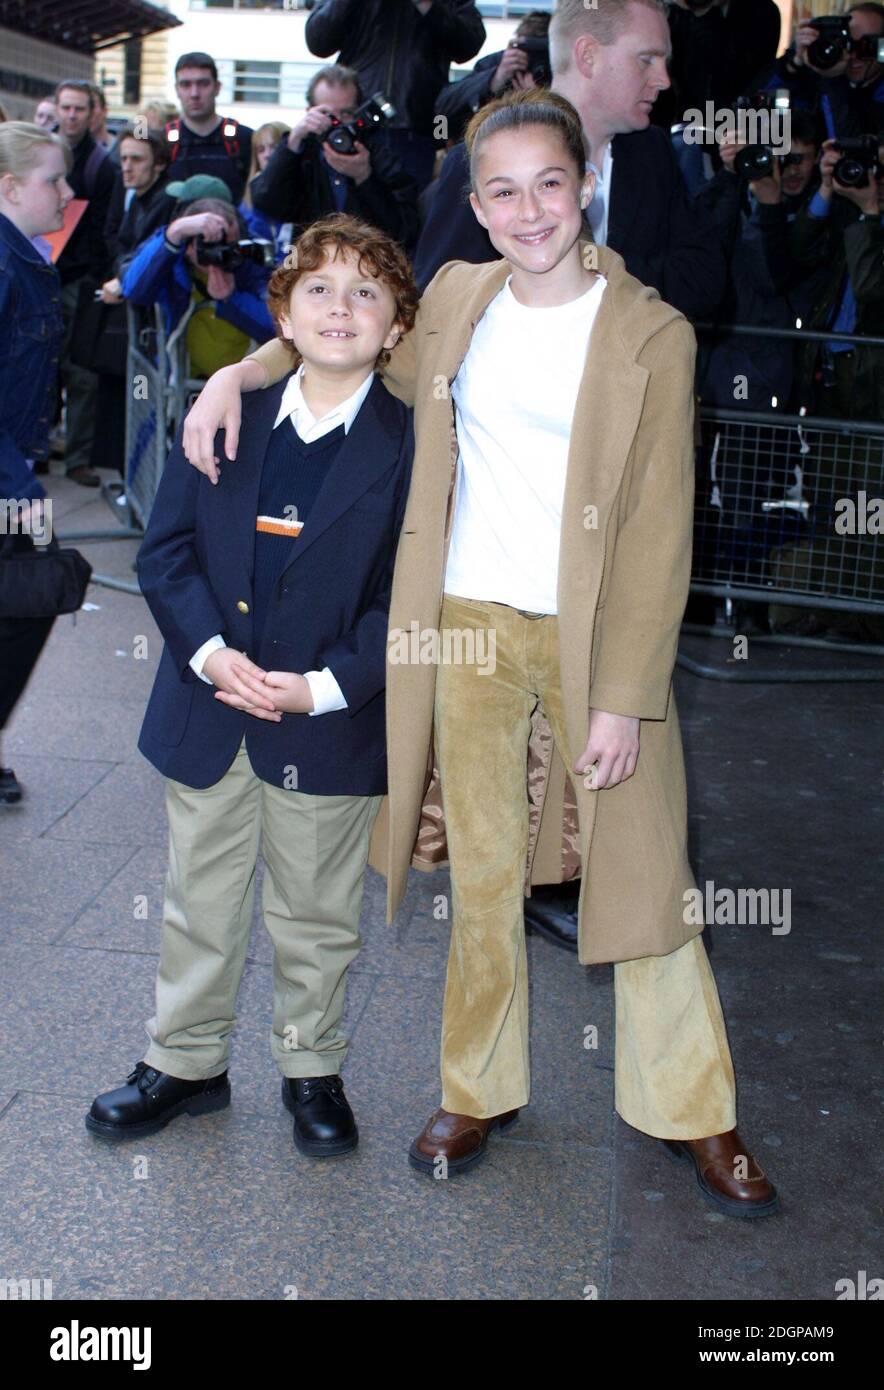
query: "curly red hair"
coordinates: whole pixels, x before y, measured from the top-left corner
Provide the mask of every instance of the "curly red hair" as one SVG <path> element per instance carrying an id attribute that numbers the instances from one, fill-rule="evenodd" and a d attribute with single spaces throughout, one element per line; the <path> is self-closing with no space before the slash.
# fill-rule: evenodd
<path id="1" fill-rule="evenodd" d="M 399 244 L 382 231 L 348 214 L 336 213 L 314 222 L 301 234 L 288 253 L 284 261 L 274 272 L 268 285 L 267 304 L 277 326 L 278 335 L 292 353 L 296 366 L 300 361 L 300 355 L 291 340 L 283 337 L 280 325 L 280 314 L 289 312 L 291 293 L 301 277 L 318 269 L 326 260 L 351 253 L 356 259 L 361 273 L 368 273 L 386 286 L 393 296 L 396 320 L 402 325 L 403 333 L 410 331 L 415 322 L 419 296 L 408 259 Z M 389 351 L 381 349 L 374 367 L 380 371 L 390 358 Z"/>

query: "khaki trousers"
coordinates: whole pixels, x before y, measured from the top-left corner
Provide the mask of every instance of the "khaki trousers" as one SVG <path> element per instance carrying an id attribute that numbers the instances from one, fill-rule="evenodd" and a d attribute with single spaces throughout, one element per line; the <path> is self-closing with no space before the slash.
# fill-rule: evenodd
<path id="1" fill-rule="evenodd" d="M 527 617 L 507 606 L 444 596 L 440 627 L 455 632 L 494 631 L 494 670 L 479 674 L 479 665 L 442 660 L 436 680 L 435 728 L 452 882 L 452 929 L 444 1005 L 441 1056 L 443 1108 L 483 1119 L 525 1105 L 529 1099 L 528 984 L 523 908 L 524 875 L 528 844 L 527 753 L 531 715 L 539 699 L 549 721 L 557 749 L 570 770 L 559 674 L 557 617 Z M 658 1138 L 700 1138 L 734 1129 L 736 1122 L 735 1080 L 718 993 L 700 936 L 668 955 L 615 963 L 615 1109 L 632 1126 Z M 575 778 L 578 807 L 595 794 Z M 477 637 L 472 648 L 486 660 L 492 648 Z M 469 643 L 451 640 L 450 654 L 470 651 Z"/>
<path id="2" fill-rule="evenodd" d="M 346 1056 L 347 1040 L 341 1028 L 347 968 L 360 949 L 359 922 L 371 829 L 381 803 L 381 797 L 311 795 L 272 787 L 254 774 L 243 743 L 230 769 L 216 785 L 199 791 L 167 778 L 166 791 L 170 844 L 154 1016 L 145 1025 L 151 1042 L 144 1060 L 151 1066 L 185 1080 L 209 1079 L 227 1069 L 236 1000 L 250 938 L 259 845 L 266 865 L 263 889 L 263 919 L 274 944 L 274 1003 L 270 1053 L 285 1077 L 337 1075 Z"/>

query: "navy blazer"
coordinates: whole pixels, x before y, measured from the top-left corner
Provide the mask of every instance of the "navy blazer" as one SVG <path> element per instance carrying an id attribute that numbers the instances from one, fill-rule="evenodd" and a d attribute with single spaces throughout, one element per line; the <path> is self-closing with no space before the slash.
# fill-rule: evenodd
<path id="1" fill-rule="evenodd" d="M 245 735 L 250 762 L 260 778 L 274 785 L 321 795 L 378 795 L 386 792 L 385 701 L 387 623 L 395 553 L 409 486 L 413 451 L 412 413 L 376 377 L 330 468 L 268 606 L 260 645 L 254 649 L 252 629 L 255 524 L 264 456 L 287 379 L 245 397 L 238 459 L 225 463 L 217 486 L 186 461 L 179 433 L 164 471 L 136 566 L 142 591 L 164 638 L 165 646 L 140 735 L 139 749 L 163 774 L 194 788 L 211 787 L 227 772 Z M 315 716 L 285 713 L 279 723 L 261 720 L 216 700 L 214 687 L 196 676 L 188 663 L 201 646 L 216 633 L 264 668 L 302 673 L 329 665 L 347 701 L 347 709 Z M 215 440 L 215 454 L 223 458 L 223 430 Z"/>
<path id="2" fill-rule="evenodd" d="M 694 321 L 712 317 L 721 302 L 727 284 L 727 266 L 717 229 L 703 208 L 689 199 L 667 133 L 654 126 L 644 130 L 616 135 L 612 140 L 613 166 L 606 245 L 623 257 L 628 273 L 659 292 L 661 297 Z M 463 141 L 446 154 L 415 255 L 414 274 L 422 291 L 438 270 L 447 261 L 487 262 L 500 257 L 469 205 L 469 163 Z"/>

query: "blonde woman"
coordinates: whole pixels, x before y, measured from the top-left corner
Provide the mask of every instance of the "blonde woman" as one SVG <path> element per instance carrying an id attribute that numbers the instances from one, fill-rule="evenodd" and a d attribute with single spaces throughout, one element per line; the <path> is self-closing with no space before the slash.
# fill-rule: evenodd
<path id="1" fill-rule="evenodd" d="M 253 134 L 251 162 L 244 194 L 239 208 L 250 237 L 269 240 L 274 243 L 276 263 L 280 264 L 291 244 L 293 223 L 270 217 L 255 208 L 252 201 L 251 185 L 253 180 L 263 172 L 278 145 L 289 133 L 290 127 L 281 122 L 267 122 Z"/>
<path id="2" fill-rule="evenodd" d="M 33 470 L 33 460 L 47 455 L 51 397 L 57 376 L 63 329 L 58 272 L 35 247 L 35 239 L 62 228 L 64 209 L 74 194 L 65 179 L 73 160 L 65 141 L 31 123 L 14 121 L 0 124 L 0 320 L 4 326 L 0 339 L 0 497 L 4 511 L 0 524 L 9 545 L 14 528 L 35 536 L 42 527 L 42 505 L 45 493 Z M 50 618 L 0 618 L 0 732 L 4 727 L 32 672 L 54 621 Z M 23 793 L 12 769 L 0 766 L 0 805 L 20 802 Z"/>
<path id="3" fill-rule="evenodd" d="M 389 798 L 372 862 L 387 874 L 389 919 L 402 900 L 434 743 L 441 779 L 452 886 L 452 929 L 442 1028 L 442 1101 L 410 1148 L 411 1164 L 427 1173 L 465 1170 L 483 1158 L 490 1134 L 508 1127 L 529 1099 L 528 988 L 522 896 L 529 859 L 560 850 L 564 775 L 573 781 L 580 823 L 579 961 L 616 963 L 615 1107 L 627 1123 L 665 1142 L 671 1156 L 692 1165 L 704 1199 L 729 1217 L 759 1217 L 776 1211 L 779 1198 L 736 1131 L 735 1079 L 718 994 L 690 903 L 695 885 L 687 856 L 685 774 L 671 677 L 690 574 L 693 483 L 694 333 L 682 315 L 627 273 L 621 257 L 582 238 L 582 213 L 594 189 L 577 112 L 564 98 L 543 92 L 511 95 L 482 107 L 468 126 L 473 211 L 504 259 L 483 266 L 449 262 L 424 292 L 415 329 L 395 350 L 386 374 L 390 388 L 415 407 L 416 459 L 396 565 L 390 616 L 387 691 Z M 195 465 L 216 478 L 220 453 L 236 456 L 240 388 L 255 389 L 285 371 L 285 356 L 269 346 L 211 381 L 187 422 L 184 446 Z M 537 846 L 529 846 L 526 763 L 531 715 L 541 704 L 556 746 Z M 425 660 L 407 637 L 441 632 L 442 661 Z M 494 660 L 445 660 L 445 634 L 461 636 L 460 650 Z"/>

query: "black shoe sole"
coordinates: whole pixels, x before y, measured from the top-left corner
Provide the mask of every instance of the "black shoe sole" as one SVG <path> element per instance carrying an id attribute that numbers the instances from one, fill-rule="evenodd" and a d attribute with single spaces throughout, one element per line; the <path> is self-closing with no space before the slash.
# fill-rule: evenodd
<path id="1" fill-rule="evenodd" d="M 664 1140 L 663 1144 L 666 1152 L 672 1161 L 679 1164 L 689 1163 L 693 1165 L 696 1182 L 701 1194 L 708 1203 L 724 1214 L 739 1219 L 752 1219 L 772 1215 L 780 1210 L 779 1196 L 775 1189 L 773 1196 L 764 1203 L 754 1203 L 728 1198 L 714 1191 L 703 1181 L 699 1166 L 691 1151 L 678 1141 L 669 1141 Z"/>
<path id="2" fill-rule="evenodd" d="M 162 1130 L 174 1119 L 183 1114 L 195 1116 L 222 1110 L 230 1105 L 231 1091 L 229 1084 L 222 1089 L 209 1093 L 200 1093 L 187 1097 L 155 1119 L 130 1125 L 119 1125 L 111 1122 L 97 1120 L 88 1113 L 85 1118 L 85 1124 L 88 1131 L 99 1137 L 117 1141 L 124 1141 L 149 1136 Z"/>
<path id="3" fill-rule="evenodd" d="M 22 799 L 22 791 L 16 791 L 0 793 L 0 804 L 11 805 L 20 803 Z"/>
<path id="4" fill-rule="evenodd" d="M 495 1131 L 507 1131 L 518 1119 L 518 1113 L 504 1122 L 496 1121 L 489 1127 L 484 1144 L 471 1154 L 460 1159 L 448 1160 L 447 1167 L 447 1175 L 464 1172 L 475 1166 L 484 1159 L 487 1153 L 488 1140 Z M 411 1166 L 422 1173 L 434 1174 L 437 1158 L 430 1158 L 422 1153 L 412 1144 L 409 1149 L 408 1158 Z"/>
<path id="5" fill-rule="evenodd" d="M 358 1146 L 358 1128 L 355 1128 L 353 1134 L 345 1139 L 333 1141 L 303 1140 L 293 1128 L 293 1138 L 295 1146 L 302 1155 L 312 1158 L 335 1157 L 350 1152 Z M 294 1116 L 296 1112 L 290 1099 L 286 1079 L 283 1078 L 281 1087 L 283 1104 L 288 1112 Z"/>

